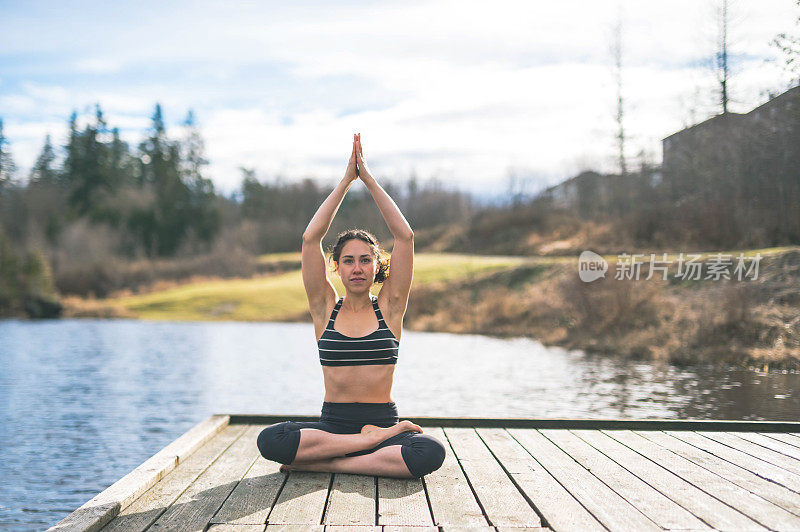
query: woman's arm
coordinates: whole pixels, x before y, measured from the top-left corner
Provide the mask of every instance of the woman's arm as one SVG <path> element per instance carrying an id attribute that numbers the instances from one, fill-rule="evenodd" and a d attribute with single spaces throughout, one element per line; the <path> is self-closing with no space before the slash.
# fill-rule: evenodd
<path id="1" fill-rule="evenodd" d="M 327 232 L 338 209 L 346 193 L 356 178 L 356 169 L 355 138 L 354 136 L 353 149 L 348 166 L 344 177 L 321 205 L 309 223 L 303 235 L 301 259 L 301 266 L 302 276 L 309 304 L 309 310 L 315 319 L 323 315 L 327 311 L 328 303 L 336 298 L 335 289 L 327 277 L 324 253 L 322 249 L 322 239 Z"/>
<path id="2" fill-rule="evenodd" d="M 409 240 L 413 238 L 413 232 L 409 224 L 396 204 L 393 200 L 373 177 L 369 170 L 363 157 L 359 134 L 356 138 L 357 148 L 357 164 L 359 172 L 359 177 L 363 180 L 375 201 L 395 240 Z"/>
<path id="3" fill-rule="evenodd" d="M 384 300 L 390 313 L 394 317 L 399 316 L 401 320 L 406 311 L 413 275 L 413 264 L 414 254 L 413 231 L 397 205 L 372 176 L 363 158 L 359 134 L 356 139 L 357 145 L 357 166 L 359 170 L 359 176 L 364 182 L 372 195 L 388 226 L 395 238 L 390 260 L 389 274 L 379 294 L 379 298 Z"/>
<path id="4" fill-rule="evenodd" d="M 356 173 L 356 142 L 354 137 L 353 149 L 351 156 L 345 175 L 332 192 L 320 206 L 309 223 L 303 234 L 303 242 L 310 241 L 312 242 L 321 241 L 324 236 L 327 232 L 337 211 L 345 195 L 353 183 L 358 177 Z"/>

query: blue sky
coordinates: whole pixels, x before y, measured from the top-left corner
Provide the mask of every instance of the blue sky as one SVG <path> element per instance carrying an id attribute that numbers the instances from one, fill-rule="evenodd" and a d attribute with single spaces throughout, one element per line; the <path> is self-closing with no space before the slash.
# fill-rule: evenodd
<path id="1" fill-rule="evenodd" d="M 615 93 L 610 49 L 612 25 L 621 13 L 623 28 L 623 93 L 627 100 L 628 155 L 632 158 L 641 150 L 660 162 L 662 137 L 716 112 L 710 97 L 715 77 L 703 64 L 714 52 L 714 0 L 513 2 L 202 2 L 0 2 L 0 112 L 21 176 L 26 176 L 48 132 L 58 145 L 65 141 L 67 118 L 73 109 L 86 113 L 99 101 L 111 126 L 119 126 L 126 140 L 138 144 L 156 102 L 162 103 L 171 133 L 179 135 L 178 125 L 191 107 L 203 131 L 211 164 L 208 171 L 220 191 L 231 192 L 240 185 L 239 166 L 255 167 L 263 179 L 279 174 L 290 180 L 310 176 L 332 182 L 344 173 L 353 132 L 361 131 L 366 158 L 380 179 L 403 180 L 413 173 L 423 180 L 435 177 L 445 184 L 486 194 L 503 191 L 510 173 L 522 177 L 532 192 L 588 169 L 614 171 Z M 746 112 L 765 100 L 765 91 L 783 88 L 789 79 L 776 62 L 779 53 L 768 42 L 781 31 L 798 33 L 795 0 L 731 1 L 732 111 Z"/>

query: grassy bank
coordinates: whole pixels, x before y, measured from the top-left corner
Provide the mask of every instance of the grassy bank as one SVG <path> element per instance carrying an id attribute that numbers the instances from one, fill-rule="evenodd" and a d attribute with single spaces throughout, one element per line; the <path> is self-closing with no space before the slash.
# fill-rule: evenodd
<path id="1" fill-rule="evenodd" d="M 443 286 L 426 286 L 414 290 L 405 323 L 409 329 L 533 337 L 547 344 L 626 358 L 669 362 L 674 364 L 719 363 L 747 366 L 800 369 L 800 248 L 774 248 L 743 251 L 745 257 L 761 253 L 758 278 L 740 281 L 710 280 L 685 281 L 675 277 L 677 268 L 670 268 L 667 281 L 657 277 L 645 282 L 646 269 L 639 280 L 614 280 L 615 257 L 605 257 L 610 263 L 607 278 L 584 284 L 577 276 L 576 261 L 528 264 L 502 272 L 491 272 L 473 279 L 462 279 Z M 703 254 L 704 259 L 711 259 L 717 252 Z"/>
<path id="2" fill-rule="evenodd" d="M 533 337 L 547 344 L 634 359 L 657 360 L 679 364 L 714 363 L 800 368 L 800 295 L 796 288 L 800 283 L 800 247 L 740 251 L 748 258 L 761 253 L 758 278 L 740 281 L 710 280 L 685 281 L 675 276 L 676 255 L 667 256 L 673 262 L 666 281 L 657 276 L 645 282 L 646 268 L 639 280 L 614 280 L 615 256 L 606 256 L 610 267 L 606 277 L 587 284 L 577 278 L 577 257 L 492 257 L 427 253 L 416 254 L 414 286 L 404 324 L 407 330 L 417 330 Z M 248 279 L 226 280 L 205 280 L 140 294 L 95 301 L 77 300 L 67 304 L 73 315 L 114 315 L 150 319 L 201 320 L 309 321 L 299 266 L 299 253 L 260 257 L 260 262 L 278 262 L 289 270 Z M 711 260 L 717 251 L 701 252 L 701 260 Z M 339 293 L 344 292 L 337 276 L 330 275 Z M 740 250 L 724 252 L 737 257 Z"/>
<path id="3" fill-rule="evenodd" d="M 128 295 L 90 302 L 72 299 L 74 315 L 91 315 L 91 308 L 105 308 L 104 315 L 117 313 L 122 316 L 146 319 L 200 320 L 273 321 L 308 321 L 307 302 L 300 271 L 300 253 L 260 256 L 259 263 L 277 262 L 288 265 L 289 271 L 246 279 L 220 280 L 206 280 L 136 295 Z M 491 272 L 511 269 L 525 263 L 527 259 L 516 257 L 484 257 L 448 254 L 422 254 L 416 254 L 414 284 L 418 286 L 450 282 Z M 345 291 L 338 277 L 333 272 L 330 276 L 340 295 Z"/>

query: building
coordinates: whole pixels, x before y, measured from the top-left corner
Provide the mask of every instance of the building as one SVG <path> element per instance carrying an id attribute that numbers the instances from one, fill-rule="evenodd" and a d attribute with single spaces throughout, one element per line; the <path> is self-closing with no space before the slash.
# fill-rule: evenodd
<path id="1" fill-rule="evenodd" d="M 714 116 L 705 121 L 672 134 L 662 140 L 663 154 L 662 168 L 664 173 L 675 175 L 684 171 L 691 171 L 710 164 L 717 165 L 729 159 L 747 145 L 745 141 L 747 135 L 759 131 L 767 131 L 775 133 L 787 126 L 789 121 L 796 120 L 796 113 L 800 107 L 800 85 L 773 98 L 747 113 L 734 113 L 730 112 Z"/>

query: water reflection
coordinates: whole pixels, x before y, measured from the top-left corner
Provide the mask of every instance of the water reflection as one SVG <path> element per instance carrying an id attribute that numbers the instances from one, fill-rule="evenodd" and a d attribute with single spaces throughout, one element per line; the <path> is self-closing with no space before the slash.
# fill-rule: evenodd
<path id="1" fill-rule="evenodd" d="M 0 429 L 5 451 L 0 466 L 0 528 L 25 530 L 51 525 L 142 462 L 201 419 L 213 413 L 319 414 L 324 391 L 311 324 L 215 323 L 181 323 L 91 320 L 65 320 L 49 322 L 0 321 Z M 402 416 L 535 417 L 558 418 L 667 418 L 796 420 L 800 408 L 800 375 L 789 373 L 759 373 L 632 363 L 545 347 L 528 339 L 501 339 L 470 335 L 404 332 L 393 395 Z"/>

